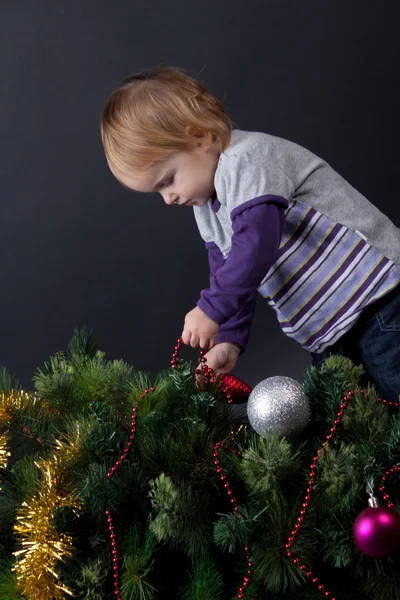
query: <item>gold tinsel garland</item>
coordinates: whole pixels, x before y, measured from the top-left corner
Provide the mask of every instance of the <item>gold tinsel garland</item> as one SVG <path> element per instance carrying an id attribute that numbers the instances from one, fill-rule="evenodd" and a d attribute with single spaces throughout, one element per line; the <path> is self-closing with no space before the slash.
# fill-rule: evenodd
<path id="1" fill-rule="evenodd" d="M 16 418 L 17 413 L 25 409 L 27 405 L 33 401 L 34 404 L 37 399 L 36 394 L 29 393 L 22 390 L 12 390 L 7 393 L 1 393 L 0 398 L 0 427 L 9 426 Z"/>
<path id="2" fill-rule="evenodd" d="M 42 459 L 35 463 L 42 475 L 36 494 L 28 502 L 24 502 L 17 512 L 14 528 L 23 549 L 13 552 L 17 562 L 12 569 L 16 574 L 20 593 L 29 600 L 63 600 L 66 594 L 73 596 L 72 592 L 60 582 L 56 569 L 57 563 L 73 555 L 72 537 L 58 532 L 54 524 L 54 510 L 69 507 L 78 515 L 77 511 L 82 509 L 83 504 L 76 499 L 76 491 L 67 493 L 63 490 L 68 463 L 79 451 L 76 440 L 70 438 L 66 444 L 56 439 L 56 451 L 50 458 Z M 13 390 L 0 396 L 0 427 L 16 421 L 17 413 L 25 408 L 29 402 L 41 404 L 41 408 L 47 408 L 34 394 Z M 8 432 L 0 435 L 0 465 L 5 467 L 10 453 L 6 450 Z M 25 427 L 24 431 L 30 435 L 29 429 Z M 48 414 L 53 411 L 48 406 Z M 37 442 L 42 443 L 39 437 Z"/>
<path id="3" fill-rule="evenodd" d="M 12 390 L 9 392 L 0 394 L 0 428 L 3 428 L 9 425 L 16 418 L 16 414 L 24 408 L 29 401 L 30 396 L 27 392 Z M 11 455 L 9 451 L 9 446 L 10 436 L 8 431 L 2 431 L 0 434 L 0 469 L 6 469 L 8 460 Z"/>
<path id="4" fill-rule="evenodd" d="M 9 443 L 9 436 L 8 432 L 5 432 L 0 434 L 0 469 L 6 469 L 8 460 L 11 454 L 8 449 Z M 0 480 L 0 492 L 1 490 L 1 478 Z"/>
<path id="5" fill-rule="evenodd" d="M 60 600 L 64 598 L 66 593 L 73 597 L 72 592 L 60 583 L 58 575 L 55 570 L 58 561 L 62 561 L 73 554 L 72 537 L 62 533 L 58 533 L 54 525 L 54 510 L 66 507 L 72 508 L 76 514 L 78 509 L 82 509 L 82 503 L 76 500 L 76 492 L 66 494 L 61 491 L 67 459 L 65 452 L 35 463 L 43 475 L 37 494 L 28 502 L 23 503 L 17 514 L 17 522 L 14 526 L 15 531 L 21 539 L 22 549 L 13 554 L 19 559 L 12 570 L 16 572 L 18 582 L 23 594 L 31 600 Z"/>

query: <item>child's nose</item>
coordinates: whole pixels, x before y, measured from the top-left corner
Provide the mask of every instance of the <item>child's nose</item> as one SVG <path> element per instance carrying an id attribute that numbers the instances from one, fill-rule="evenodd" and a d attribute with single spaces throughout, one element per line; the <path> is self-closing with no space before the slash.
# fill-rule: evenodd
<path id="1" fill-rule="evenodd" d="M 169 205 L 171 205 L 175 203 L 179 198 L 179 196 L 177 194 L 173 193 L 168 193 L 164 198 L 165 202 Z"/>

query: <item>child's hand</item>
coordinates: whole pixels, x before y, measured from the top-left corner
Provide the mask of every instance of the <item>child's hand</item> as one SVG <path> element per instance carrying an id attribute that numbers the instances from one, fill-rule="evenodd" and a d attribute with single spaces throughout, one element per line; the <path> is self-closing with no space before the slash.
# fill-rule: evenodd
<path id="1" fill-rule="evenodd" d="M 206 315 L 199 307 L 196 307 L 186 315 L 184 323 L 184 328 L 181 336 L 184 343 L 188 345 L 190 344 L 193 348 L 200 346 L 200 348 L 211 348 L 215 346 L 216 340 L 220 326 Z"/>
<path id="2" fill-rule="evenodd" d="M 218 375 L 231 372 L 235 367 L 242 348 L 237 344 L 229 342 L 223 342 L 216 345 L 208 352 L 204 356 L 207 360 L 206 365 L 214 370 L 215 375 Z M 203 379 L 202 374 L 195 377 L 200 384 Z M 201 369 L 201 364 L 196 368 Z"/>

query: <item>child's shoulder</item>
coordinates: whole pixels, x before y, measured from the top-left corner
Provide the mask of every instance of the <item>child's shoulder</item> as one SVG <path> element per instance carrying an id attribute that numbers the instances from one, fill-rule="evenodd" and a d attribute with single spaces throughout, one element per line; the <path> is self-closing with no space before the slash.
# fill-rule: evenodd
<path id="1" fill-rule="evenodd" d="M 220 165 L 225 164 L 225 166 L 237 164 L 254 163 L 267 159 L 277 164 L 285 164 L 289 157 L 291 162 L 297 160 L 302 163 L 317 159 L 322 160 L 317 155 L 298 144 L 284 138 L 263 132 L 233 129 L 231 133 L 230 144 L 220 156 Z"/>
<path id="2" fill-rule="evenodd" d="M 236 130 L 231 133 L 231 141 L 228 147 L 220 156 L 214 179 L 215 190 L 220 203 L 228 208 L 229 213 L 235 208 L 250 199 L 258 198 L 265 194 L 266 189 L 273 190 L 274 195 L 279 195 L 288 199 L 294 193 L 296 172 L 299 162 L 295 157 L 296 149 L 293 149 L 291 142 L 266 133 Z"/>
<path id="3" fill-rule="evenodd" d="M 230 193 L 242 180 L 250 178 L 267 179 L 273 181 L 280 178 L 282 174 L 291 181 L 293 185 L 298 185 L 301 174 L 308 173 L 320 166 L 327 165 L 325 161 L 305 148 L 296 143 L 283 138 L 262 132 L 233 129 L 229 146 L 221 153 L 215 175 L 215 185 L 221 192 L 223 187 L 230 189 L 225 190 Z"/>
<path id="4" fill-rule="evenodd" d="M 227 158 L 238 157 L 246 155 L 266 152 L 269 147 L 274 143 L 275 136 L 263 132 L 239 130 L 234 128 L 231 132 L 230 144 L 222 154 L 222 158 Z"/>

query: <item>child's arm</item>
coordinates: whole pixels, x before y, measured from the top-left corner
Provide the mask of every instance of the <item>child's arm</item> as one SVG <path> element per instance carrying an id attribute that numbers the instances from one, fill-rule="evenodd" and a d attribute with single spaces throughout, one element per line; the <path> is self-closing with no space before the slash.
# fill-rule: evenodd
<path id="1" fill-rule="evenodd" d="M 274 197 L 269 201 L 253 205 L 237 213 L 232 224 L 233 232 L 231 249 L 223 265 L 217 269 L 210 282 L 210 288 L 202 291 L 196 307 L 186 315 L 182 338 L 185 344 L 190 344 L 193 348 L 198 346 L 211 348 L 215 345 L 219 332 L 219 326 L 224 324 L 235 315 L 242 315 L 246 304 L 251 305 L 252 298 L 276 258 L 281 238 L 285 211 L 287 206 L 287 200 Z"/>
<path id="2" fill-rule="evenodd" d="M 247 152 L 244 146 L 230 156 L 221 154 L 219 166 L 215 176 L 215 184 L 222 199 L 225 210 L 229 213 L 233 233 L 230 250 L 223 266 L 218 269 L 212 281 L 209 289 L 202 291 L 194 313 L 196 317 L 194 324 L 197 328 L 197 337 L 203 326 L 207 329 L 210 325 L 210 319 L 216 326 L 224 324 L 241 310 L 243 306 L 258 289 L 277 258 L 282 235 L 285 213 L 295 192 L 295 184 L 288 175 L 294 171 L 290 155 L 283 154 L 269 138 L 264 138 L 261 150 L 250 146 Z M 205 220 L 201 218 L 202 211 L 196 216 L 196 220 L 200 229 L 209 241 L 212 234 L 205 214 Z M 189 321 L 185 334 L 189 337 L 191 325 Z"/>
<path id="3" fill-rule="evenodd" d="M 229 342 L 238 346 L 241 354 L 245 351 L 250 333 L 251 326 L 254 315 L 256 304 L 257 292 L 255 291 L 249 296 L 248 300 L 243 303 L 238 312 L 221 325 L 219 331 L 217 338 L 216 343 Z M 224 256 L 218 247 L 214 242 L 206 242 L 205 246 L 208 252 L 208 258 L 210 269 L 210 287 L 218 269 L 224 266 L 225 262 Z"/>
<path id="4" fill-rule="evenodd" d="M 217 344 L 222 343 L 229 343 L 235 346 L 235 352 L 239 347 L 239 354 L 245 348 L 249 334 L 251 322 L 254 314 L 256 298 L 256 291 L 242 305 L 236 314 L 234 315 L 221 327 L 197 306 L 186 315 L 183 330 L 181 336 L 184 343 L 189 344 L 193 347 L 212 348 Z M 224 259 L 217 246 L 214 243 L 209 250 L 210 274 L 210 283 L 211 286 L 216 275 L 216 271 L 224 266 Z"/>
<path id="5" fill-rule="evenodd" d="M 209 289 L 202 290 L 197 306 L 211 319 L 216 323 L 222 325 L 241 310 L 243 306 L 257 290 L 275 260 L 279 249 L 283 226 L 284 216 L 287 205 L 287 201 L 275 201 L 264 202 L 250 207 L 237 214 L 232 224 L 233 232 L 231 249 L 225 261 L 224 265 L 218 268 L 211 280 Z"/>

